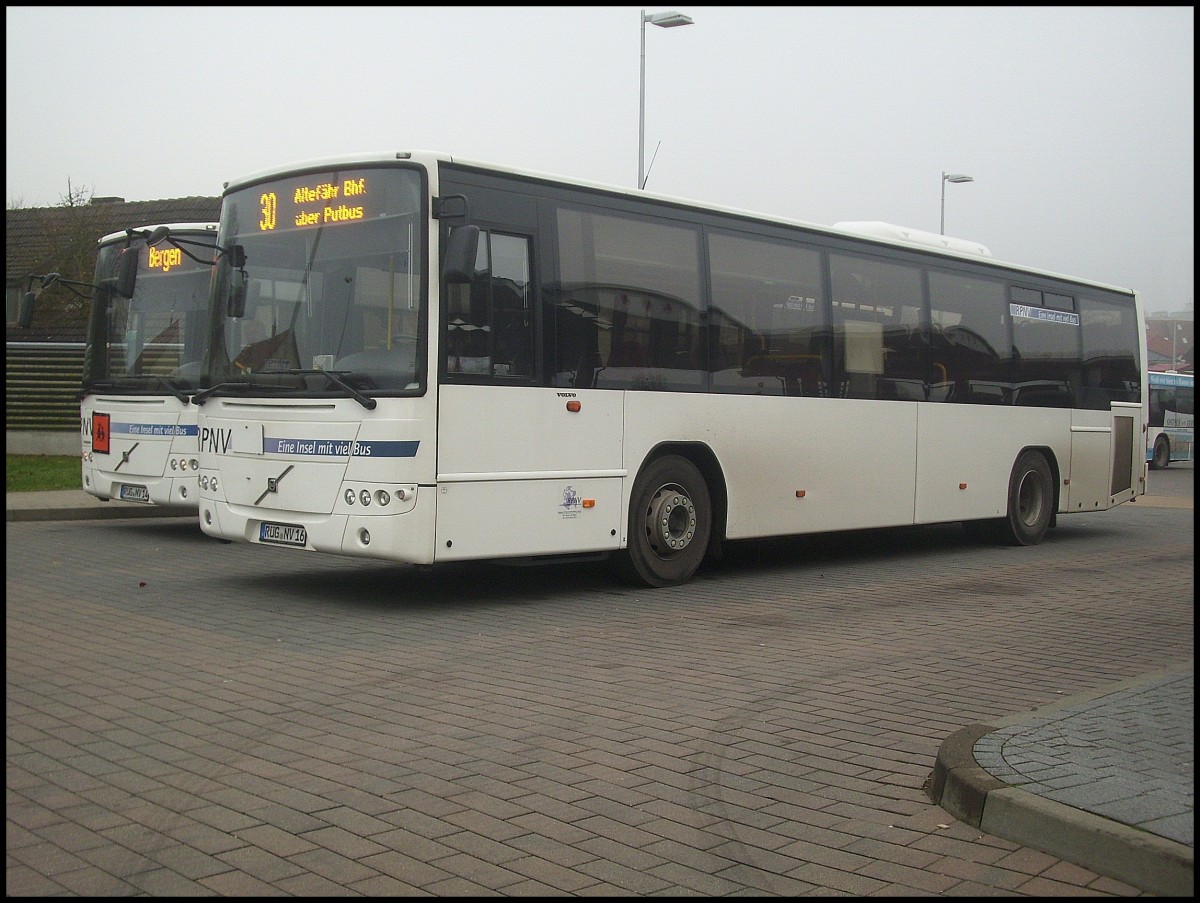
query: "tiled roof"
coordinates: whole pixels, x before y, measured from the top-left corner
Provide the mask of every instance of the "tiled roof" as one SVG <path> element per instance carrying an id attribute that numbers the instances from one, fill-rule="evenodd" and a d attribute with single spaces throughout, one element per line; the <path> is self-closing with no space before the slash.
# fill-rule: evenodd
<path id="1" fill-rule="evenodd" d="M 55 238 L 77 222 L 94 232 L 93 244 L 105 235 L 128 228 L 149 224 L 217 221 L 220 208 L 220 197 L 195 197 L 131 202 L 111 201 L 97 202 L 75 207 L 18 208 L 6 210 L 6 281 L 23 280 L 31 272 L 44 272 L 43 263 L 55 260 L 62 249 L 55 246 Z"/>
<path id="2" fill-rule="evenodd" d="M 220 198 L 194 196 L 171 199 L 127 202 L 120 199 L 94 198 L 84 205 L 10 209 L 6 211 L 6 288 L 25 292 L 30 274 L 58 272 L 67 278 L 90 282 L 94 271 L 96 244 L 103 236 L 129 228 L 152 224 L 214 222 L 219 218 Z M 60 294 L 39 304 L 33 327 L 27 331 L 8 325 L 6 336 L 7 341 L 83 341 L 85 333 L 85 310 L 61 289 L 50 289 Z"/>

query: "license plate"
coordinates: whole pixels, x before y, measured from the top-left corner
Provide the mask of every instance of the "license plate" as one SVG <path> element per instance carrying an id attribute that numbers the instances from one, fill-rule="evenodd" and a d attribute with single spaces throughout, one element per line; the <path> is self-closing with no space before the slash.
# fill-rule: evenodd
<path id="1" fill-rule="evenodd" d="M 260 526 L 260 541 L 264 543 L 277 544 L 302 547 L 307 544 L 307 532 L 304 526 L 263 522 Z"/>
<path id="2" fill-rule="evenodd" d="M 129 484 L 121 484 L 119 491 L 119 497 L 121 500 L 144 503 L 150 503 L 150 495 L 147 486 Z"/>

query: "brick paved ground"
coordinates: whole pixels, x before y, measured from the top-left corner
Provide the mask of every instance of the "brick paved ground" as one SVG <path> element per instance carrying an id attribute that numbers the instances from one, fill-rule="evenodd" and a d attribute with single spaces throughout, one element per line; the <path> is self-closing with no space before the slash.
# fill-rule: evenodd
<path id="1" fill-rule="evenodd" d="M 527 569 L 472 565 L 429 571 L 215 542 L 186 520 L 8 524 L 6 537 L 7 893 L 13 895 L 333 894 L 674 895 L 934 894 L 1135 895 L 1138 890 L 954 821 L 922 792 L 942 740 L 964 725 L 1034 709 L 1056 699 L 1192 658 L 1194 530 L 1192 509 L 1139 505 L 1063 519 L 1045 544 L 1026 549 L 972 547 L 953 526 L 733 546 L 726 564 L 683 587 L 654 591 L 622 587 L 598 564 Z"/>

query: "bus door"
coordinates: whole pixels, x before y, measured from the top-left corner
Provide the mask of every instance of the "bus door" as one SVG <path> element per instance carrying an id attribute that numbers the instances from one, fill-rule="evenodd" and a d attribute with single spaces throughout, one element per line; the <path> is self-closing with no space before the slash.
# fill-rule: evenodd
<path id="1" fill-rule="evenodd" d="M 463 183 L 449 189 L 443 180 L 442 194 L 463 194 L 468 200 L 470 223 L 480 228 L 475 278 L 468 284 L 443 284 L 439 351 L 436 560 L 449 560 L 522 554 L 547 555 L 616 549 L 620 539 L 622 392 L 558 390 L 548 380 L 543 338 L 548 330 L 542 288 L 548 264 L 539 258 L 540 234 L 537 198 Z M 451 224 L 442 223 L 443 248 Z"/>

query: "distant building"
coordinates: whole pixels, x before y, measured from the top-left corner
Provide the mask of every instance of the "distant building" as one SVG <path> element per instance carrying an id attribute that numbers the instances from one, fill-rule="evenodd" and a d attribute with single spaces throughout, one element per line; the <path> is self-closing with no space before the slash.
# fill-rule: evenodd
<path id="1" fill-rule="evenodd" d="M 1152 370 L 1177 370 L 1181 372 L 1194 372 L 1194 322 L 1190 312 L 1180 314 L 1157 314 L 1147 317 L 1147 369 Z"/>

